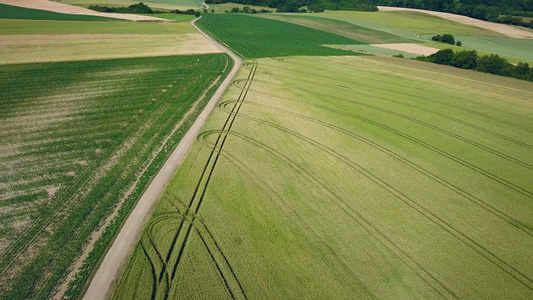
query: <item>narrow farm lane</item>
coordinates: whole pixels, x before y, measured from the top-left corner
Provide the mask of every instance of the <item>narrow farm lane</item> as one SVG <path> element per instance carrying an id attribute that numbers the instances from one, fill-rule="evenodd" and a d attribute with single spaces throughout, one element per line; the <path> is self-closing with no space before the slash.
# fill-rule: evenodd
<path id="1" fill-rule="evenodd" d="M 237 72 L 240 68 L 242 64 L 242 59 L 202 31 L 195 25 L 196 19 L 191 22 L 195 28 L 226 53 L 234 60 L 234 64 L 233 68 L 194 123 L 163 166 L 140 199 L 121 229 L 94 276 L 83 298 L 87 300 L 98 299 L 104 299 L 109 292 L 111 285 L 116 278 L 119 268 L 123 265 L 136 244 L 149 217 L 150 213 L 158 201 L 167 185 L 188 152 L 200 131 L 201 128 L 215 107 L 220 98 L 232 82 Z"/>

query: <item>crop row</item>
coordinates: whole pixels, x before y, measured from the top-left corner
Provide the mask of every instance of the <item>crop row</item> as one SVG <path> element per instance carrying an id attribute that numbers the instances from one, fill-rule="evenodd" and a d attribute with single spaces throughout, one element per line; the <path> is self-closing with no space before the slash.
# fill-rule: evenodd
<path id="1" fill-rule="evenodd" d="M 113 211 L 132 184 L 140 179 L 132 194 L 127 198 L 120 215 L 109 230 L 114 232 L 149 181 L 186 130 L 171 133 L 175 125 L 226 66 L 227 58 L 223 55 L 171 57 L 5 66 L 3 76 L 14 82 L 22 72 L 28 74 L 24 81 L 31 81 L 31 69 L 39 70 L 42 75 L 36 77 L 30 87 L 36 89 L 24 94 L 36 97 L 57 93 L 57 87 L 81 84 L 89 80 L 88 86 L 108 80 L 109 76 L 89 76 L 93 72 L 103 73 L 107 71 L 145 69 L 160 70 L 146 73 L 130 72 L 119 76 L 129 79 L 127 84 L 115 86 L 111 80 L 108 88 L 113 91 L 110 95 L 65 101 L 57 97 L 59 107 L 69 105 L 92 108 L 63 115 L 48 126 L 21 138 L 26 144 L 11 161 L 0 160 L 0 164 L 20 162 L 13 178 L 24 177 L 25 162 L 33 162 L 37 156 L 44 162 L 43 166 L 33 165 L 32 174 L 45 174 L 49 171 L 63 180 L 54 184 L 60 188 L 49 199 L 26 197 L 20 194 L 16 199 L 37 203 L 46 203 L 37 207 L 38 214 L 31 214 L 31 225 L 18 229 L 19 237 L 10 241 L 9 246 L 4 250 L 0 264 L 2 271 L 2 297 L 13 299 L 38 298 L 49 298 L 68 273 L 73 262 L 80 255 L 92 232 L 102 224 L 102 220 Z M 70 291 L 70 295 L 78 294 L 102 251 L 97 252 L 85 266 L 84 272 Z M 73 164 L 67 164 L 55 171 L 54 166 L 46 163 L 49 158 L 61 159 L 62 155 L 69 157 Z M 29 191 L 45 187 L 51 182 L 32 179 L 25 188 Z M 37 82 L 46 78 L 47 71 L 52 79 L 50 86 Z M 113 119 L 113 114 L 125 122 L 124 126 L 108 121 Z M 162 141 L 172 133 L 168 144 L 158 153 Z M 109 235 L 104 235 L 105 239 L 98 243 L 104 247 L 110 240 Z M 42 250 L 35 253 L 27 252 L 38 244 Z M 79 159 L 83 163 L 76 163 L 76 155 L 69 156 L 81 150 Z M 25 210 L 12 200 L 15 211 Z M 92 133 L 96 140 L 91 141 L 91 128 L 87 124 L 95 124 Z M 32 124 L 27 122 L 20 122 L 20 129 Z M 69 70 L 69 75 L 64 77 L 60 75 L 63 70 Z M 79 116 L 70 122 L 68 117 L 73 114 Z M 60 176 L 73 171 L 74 176 Z M 121 111 L 123 103 L 130 108 Z M 98 102 L 109 109 L 100 109 Z M 8 187 L 0 193 L 8 193 Z M 21 191 L 21 186 L 17 184 L 16 189 Z M 78 139 L 76 127 L 81 134 Z M 122 88 L 130 91 L 121 93 Z M 209 69 L 218 72 L 204 72 Z M 7 95 L 11 92 L 2 89 Z"/>

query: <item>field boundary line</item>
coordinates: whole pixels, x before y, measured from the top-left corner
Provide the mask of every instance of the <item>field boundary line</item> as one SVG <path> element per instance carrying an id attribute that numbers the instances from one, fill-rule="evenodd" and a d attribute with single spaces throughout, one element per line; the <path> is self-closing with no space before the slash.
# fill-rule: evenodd
<path id="1" fill-rule="evenodd" d="M 166 186 L 187 154 L 202 126 L 215 107 L 217 102 L 224 93 L 236 75 L 242 64 L 242 60 L 228 49 L 210 37 L 198 28 L 194 23 L 198 19 L 194 19 L 191 23 L 194 27 L 208 39 L 227 54 L 233 59 L 234 64 L 232 69 L 193 124 L 181 140 L 175 149 L 158 172 L 133 209 L 107 252 L 103 258 L 82 299 L 104 299 L 110 292 L 111 285 L 117 278 L 119 271 L 139 239 L 148 215 L 160 198 Z"/>

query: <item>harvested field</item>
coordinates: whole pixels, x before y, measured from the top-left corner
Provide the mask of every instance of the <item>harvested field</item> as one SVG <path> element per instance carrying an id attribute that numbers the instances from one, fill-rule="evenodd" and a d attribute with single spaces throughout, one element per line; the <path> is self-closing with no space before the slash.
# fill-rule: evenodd
<path id="1" fill-rule="evenodd" d="M 67 20 L 90 21 L 123 21 L 119 19 L 94 16 L 63 14 L 49 11 L 33 9 L 23 7 L 1 4 L 0 5 L 0 19 L 18 19 L 41 20 Z"/>
<path id="2" fill-rule="evenodd" d="M 374 44 L 370 46 L 378 47 L 386 49 L 396 50 L 409 53 L 428 56 L 432 54 L 437 52 L 439 49 L 434 48 L 416 44 L 408 43 L 402 43 L 398 44 Z"/>
<path id="3" fill-rule="evenodd" d="M 94 11 L 89 9 L 71 5 L 61 3 L 48 0 L 0 0 L 0 3 L 5 4 L 29 8 L 49 11 L 66 14 L 82 15 L 97 16 L 121 19 L 135 21 L 169 22 L 169 20 L 155 17 L 130 14 L 126 14 L 104 13 Z"/>
<path id="4" fill-rule="evenodd" d="M 184 10 L 192 8 L 195 9 L 202 8 L 203 1 L 199 0 L 145 0 L 142 2 L 148 5 L 153 9 L 157 9 L 160 10 L 164 9 L 171 10 L 177 9 Z M 134 4 L 139 3 L 139 1 L 131 0 L 53 0 L 55 1 L 64 3 L 83 7 L 87 7 L 90 5 L 101 5 L 113 7 L 123 6 L 128 6 Z"/>
<path id="5" fill-rule="evenodd" d="M 219 49 L 198 32 L 188 34 L 153 34 L 149 35 L 137 34 L 43 34 L 21 35 L 0 35 L 0 64 L 9 64 L 35 62 L 45 62 L 99 59 L 157 56 L 182 55 L 192 55 L 214 53 L 221 53 Z"/>
<path id="6" fill-rule="evenodd" d="M 311 298 L 328 299 L 357 298 L 403 299 L 478 298 L 533 298 L 533 201 L 533 101 L 533 83 L 413 61 L 381 57 L 315 57 L 258 58 L 247 63 L 211 118 L 157 207 L 115 292 L 114 299 L 144 298 L 149 299 L 200 298 L 279 299 Z"/>

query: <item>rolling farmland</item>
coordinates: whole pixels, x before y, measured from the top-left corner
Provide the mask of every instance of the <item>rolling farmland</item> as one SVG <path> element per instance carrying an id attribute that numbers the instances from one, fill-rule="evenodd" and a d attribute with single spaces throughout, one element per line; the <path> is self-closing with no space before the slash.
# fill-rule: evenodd
<path id="1" fill-rule="evenodd" d="M 211 43 L 187 22 L 165 23 L 143 22 L 109 22 L 95 21 L 91 22 L 77 21 L 37 20 L 18 20 L 14 19 L 0 20 L 0 64 L 81 60 L 160 56 L 217 53 L 222 52 Z"/>
<path id="2" fill-rule="evenodd" d="M 77 295 L 120 224 L 147 184 L 221 82 L 221 78 L 232 68 L 227 55 L 214 54 L 198 56 L 185 56 L 30 64 L 0 65 L 0 117 L 3 121 L 0 127 L 0 195 L 1 199 L 0 246 L 1 260 L 0 299 L 44 299 L 53 297 L 87 244 L 92 235 L 102 235 L 66 295 L 72 297 Z"/>
<path id="3" fill-rule="evenodd" d="M 27 8 L 15 6 L 10 5 L 0 4 L 0 19 L 18 19 L 41 20 L 66 20 L 89 21 L 122 21 L 122 20 L 110 18 L 94 16 L 65 14 L 53 12 Z"/>
<path id="4" fill-rule="evenodd" d="M 154 9 L 167 9 L 171 10 L 178 9 L 184 10 L 185 9 L 192 8 L 197 9 L 203 7 L 202 1 L 198 0 L 147 0 L 141 1 Z M 140 1 L 128 0 L 63 0 L 59 2 L 85 7 L 92 5 L 101 5 L 106 6 L 117 7 L 121 6 L 123 7 L 138 3 Z"/>
<path id="5" fill-rule="evenodd" d="M 214 36 L 224 44 L 229 45 L 232 50 L 243 57 L 252 58 L 279 56 L 304 55 L 359 55 L 356 53 L 325 47 L 322 45 L 331 44 L 361 44 L 361 42 L 336 34 L 312 28 L 271 19 L 261 18 L 239 14 L 209 14 L 204 16 L 196 23 L 200 28 Z"/>
<path id="6" fill-rule="evenodd" d="M 533 220 L 532 216 L 533 136 L 533 83 L 411 61 L 380 57 L 296 57 L 257 59 L 246 64 L 220 104 L 158 205 L 114 294 L 114 299 L 222 298 L 256 299 L 329 298 L 531 298 L 533 294 Z"/>

